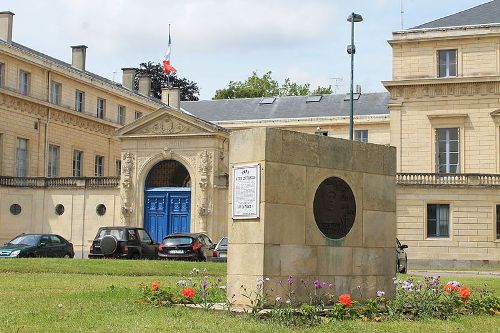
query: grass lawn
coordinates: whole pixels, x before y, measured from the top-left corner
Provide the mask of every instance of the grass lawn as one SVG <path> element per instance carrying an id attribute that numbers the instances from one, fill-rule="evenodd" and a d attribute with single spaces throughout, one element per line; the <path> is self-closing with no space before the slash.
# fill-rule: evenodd
<path id="1" fill-rule="evenodd" d="M 247 315 L 233 315 L 218 312 L 188 309 L 180 307 L 168 308 L 157 308 L 137 302 L 140 297 L 139 284 L 152 282 L 159 279 L 163 284 L 174 283 L 194 267 L 200 269 L 207 268 L 207 273 L 220 276 L 225 275 L 226 265 L 215 263 L 194 263 L 150 261 L 78 260 L 44 259 L 11 259 L 0 261 L 0 332 L 145 332 L 326 332 L 434 332 L 500 332 L 500 316 L 481 316 L 463 317 L 449 321 L 423 321 L 419 322 L 399 321 L 374 322 L 352 321 L 325 324 L 314 327 L 293 330 L 267 322 L 255 320 Z M 485 284 L 498 295 L 500 294 L 500 278 L 471 277 L 456 279 L 472 287 L 481 287 Z"/>

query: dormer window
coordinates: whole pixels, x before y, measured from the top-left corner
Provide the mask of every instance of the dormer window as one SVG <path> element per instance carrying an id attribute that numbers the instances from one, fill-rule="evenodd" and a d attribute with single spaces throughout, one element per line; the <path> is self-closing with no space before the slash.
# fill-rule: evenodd
<path id="1" fill-rule="evenodd" d="M 457 49 L 451 50 L 438 50 L 438 77 L 457 77 Z"/>

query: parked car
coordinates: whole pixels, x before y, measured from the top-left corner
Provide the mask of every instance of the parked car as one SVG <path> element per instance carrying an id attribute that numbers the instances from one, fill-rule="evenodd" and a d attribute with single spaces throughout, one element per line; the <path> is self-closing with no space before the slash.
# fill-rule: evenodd
<path id="1" fill-rule="evenodd" d="M 215 247 L 215 246 L 207 235 L 200 233 L 174 233 L 165 237 L 160 244 L 158 250 L 158 258 L 163 259 L 190 260 L 201 261 L 205 261 L 213 256 L 212 251 Z"/>
<path id="2" fill-rule="evenodd" d="M 215 247 L 212 251 L 212 258 L 210 258 L 210 261 L 225 262 L 227 262 L 227 257 L 228 237 L 226 236 L 222 238 L 221 238 Z"/>
<path id="3" fill-rule="evenodd" d="M 408 247 L 406 244 L 401 244 L 399 240 L 400 239 L 396 239 L 396 243 L 397 261 L 397 272 L 399 273 L 403 273 L 403 274 L 407 272 L 407 255 L 405 251 Z"/>
<path id="4" fill-rule="evenodd" d="M 61 236 L 54 234 L 21 234 L 0 247 L 0 257 L 6 258 L 47 257 L 70 258 L 74 258 L 74 253 L 73 244 L 68 241 Z"/>
<path id="5" fill-rule="evenodd" d="M 89 258 L 113 258 L 136 259 L 155 259 L 157 255 L 157 245 L 146 230 L 142 228 L 132 227 L 100 227 L 90 248 Z"/>

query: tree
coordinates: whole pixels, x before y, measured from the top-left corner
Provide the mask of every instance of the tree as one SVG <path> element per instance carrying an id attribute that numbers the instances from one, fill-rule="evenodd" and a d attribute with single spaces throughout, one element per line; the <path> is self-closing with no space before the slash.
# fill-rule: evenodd
<path id="1" fill-rule="evenodd" d="M 288 77 L 280 87 L 278 82 L 271 77 L 272 73 L 270 70 L 261 77 L 260 78 L 255 70 L 251 76 L 247 78 L 245 82 L 237 81 L 230 81 L 228 86 L 229 87 L 217 90 L 213 99 L 226 99 L 245 98 L 260 97 L 283 96 L 301 96 L 313 94 L 331 94 L 332 90 L 331 86 L 325 87 L 318 86 L 315 91 L 311 91 L 309 82 L 303 85 L 293 82 Z"/>
<path id="2" fill-rule="evenodd" d="M 137 75 L 145 74 L 151 77 L 151 90 L 153 97 L 161 99 L 161 89 L 167 87 L 169 81 L 171 87 L 175 87 L 180 88 L 180 97 L 182 101 L 195 101 L 199 100 L 199 87 L 196 83 L 185 78 L 178 78 L 175 72 L 169 75 L 170 77 L 163 72 L 163 66 L 159 63 L 148 62 L 146 63 L 141 63 L 137 71 Z M 134 83 L 135 89 L 138 89 L 138 77 L 136 76 Z"/>

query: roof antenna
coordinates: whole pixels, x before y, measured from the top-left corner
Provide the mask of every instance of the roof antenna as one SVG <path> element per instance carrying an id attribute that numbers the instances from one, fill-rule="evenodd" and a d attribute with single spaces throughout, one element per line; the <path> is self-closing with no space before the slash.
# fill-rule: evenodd
<path id="1" fill-rule="evenodd" d="M 401 0 L 400 3 L 400 23 L 401 27 L 400 27 L 402 31 L 404 28 L 404 13 L 403 0 Z"/>

